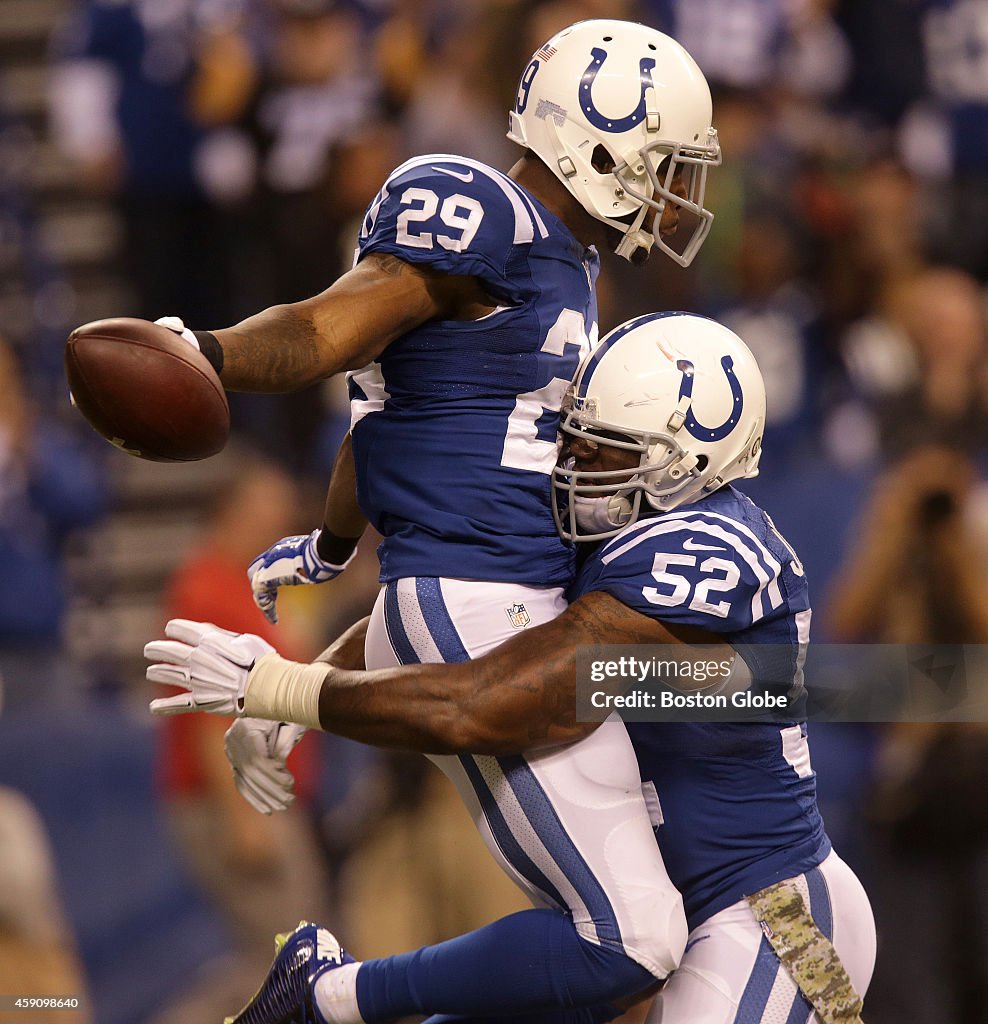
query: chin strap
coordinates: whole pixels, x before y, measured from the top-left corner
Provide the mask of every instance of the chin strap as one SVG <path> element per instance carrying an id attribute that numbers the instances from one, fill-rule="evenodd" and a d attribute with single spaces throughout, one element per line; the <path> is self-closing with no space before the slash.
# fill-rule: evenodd
<path id="1" fill-rule="evenodd" d="M 643 249 L 647 253 L 653 245 L 654 237 L 652 233 L 640 229 L 650 208 L 646 205 L 642 204 L 631 225 L 624 234 L 614 251 L 619 256 L 631 262 L 638 249 Z"/>
<path id="2" fill-rule="evenodd" d="M 649 208 L 647 204 L 642 203 L 636 214 L 631 226 L 627 228 L 614 250 L 617 255 L 631 262 L 640 249 L 645 255 L 649 252 L 655 240 L 652 233 L 641 229 Z M 577 177 L 577 169 L 561 140 L 558 128 L 553 118 L 549 117 L 546 124 L 546 133 L 552 147 L 555 165 L 564 181 Z M 513 111 L 509 113 L 509 127 L 508 138 L 525 146 L 526 135 L 521 118 Z M 598 216 L 592 212 L 588 202 L 580 198 L 575 188 L 571 192 L 586 212 L 598 220 L 620 230 L 624 225 L 616 219 Z M 625 184 L 616 178 L 619 187 L 623 189 Z M 660 208 L 656 216 L 662 216 Z"/>

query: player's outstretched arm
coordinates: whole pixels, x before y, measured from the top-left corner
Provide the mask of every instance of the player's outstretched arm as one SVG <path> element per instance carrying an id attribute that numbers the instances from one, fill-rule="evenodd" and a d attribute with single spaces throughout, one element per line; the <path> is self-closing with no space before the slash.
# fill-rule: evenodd
<path id="1" fill-rule="evenodd" d="M 492 305 L 473 278 L 446 275 L 383 253 L 371 253 L 321 294 L 297 303 L 273 306 L 229 328 L 211 331 L 222 351 L 221 381 L 227 390 L 271 393 L 297 390 L 343 370 L 357 369 L 374 360 L 391 341 L 429 320 L 468 316 L 471 305 Z"/>
<path id="2" fill-rule="evenodd" d="M 188 693 L 155 701 L 151 709 L 161 714 L 199 710 L 302 723 L 377 746 L 431 753 L 513 753 L 571 742 L 593 731 L 597 723 L 576 721 L 576 649 L 582 645 L 606 643 L 717 643 L 717 639 L 698 629 L 662 624 L 627 607 L 606 593 L 596 591 L 581 598 L 555 620 L 520 634 L 478 660 L 454 664 L 412 665 L 363 673 L 320 663 L 304 665 L 288 661 L 258 645 L 248 633 L 238 638 L 210 626 L 176 620 L 166 628 L 171 641 L 156 641 L 145 648 L 146 656 L 159 663 L 148 668 L 148 679 L 183 687 Z M 348 651 L 356 648 L 351 636 Z"/>
<path id="3" fill-rule="evenodd" d="M 592 732 L 599 723 L 576 721 L 576 651 L 579 646 L 598 644 L 707 644 L 723 642 L 699 629 L 663 624 L 630 608 L 605 592 L 590 592 L 579 599 L 555 620 L 523 632 L 479 659 L 455 664 L 423 664 L 369 672 L 327 671 L 319 693 L 319 720 L 323 729 L 372 744 L 431 753 L 511 754 L 575 741 Z"/>

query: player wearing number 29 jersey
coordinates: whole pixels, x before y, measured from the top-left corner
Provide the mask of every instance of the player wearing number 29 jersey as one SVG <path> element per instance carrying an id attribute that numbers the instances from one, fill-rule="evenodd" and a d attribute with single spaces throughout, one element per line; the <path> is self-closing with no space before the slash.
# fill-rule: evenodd
<path id="1" fill-rule="evenodd" d="M 485 653 L 524 627 L 554 618 L 565 608 L 564 589 L 573 580 L 573 550 L 557 533 L 551 506 L 551 475 L 558 456 L 559 407 L 577 366 L 596 340 L 596 250 L 584 247 L 550 211 L 510 178 L 474 160 L 433 154 L 410 161 L 394 171 L 368 210 L 360 232 L 358 259 L 380 252 L 451 275 L 475 277 L 497 306 L 480 320 L 430 320 L 389 344 L 373 364 L 350 375 L 354 464 L 360 506 L 384 539 L 379 549 L 383 589 L 368 625 L 365 658 L 368 669 L 431 661 L 461 662 Z M 652 836 L 633 751 L 620 721 L 564 752 L 516 758 L 433 756 L 471 810 L 491 853 L 537 906 L 566 913 L 564 933 L 551 941 L 566 950 L 559 962 L 589 978 L 585 957 L 612 954 L 592 984 L 632 988 L 672 970 L 686 940 L 681 898 L 670 884 Z M 617 836 L 636 859 L 638 880 L 630 889 L 612 873 L 607 836 Z M 590 817 L 573 789 L 605 763 L 610 770 L 595 790 L 600 812 Z M 557 929 L 562 919 L 536 915 L 525 928 L 528 939 L 550 919 Z M 391 984 L 383 967 L 380 986 Z"/>
<path id="2" fill-rule="evenodd" d="M 694 62 L 674 41 L 642 25 L 603 19 L 570 26 L 538 50 L 522 75 L 509 134 L 527 153 L 507 175 L 468 158 L 438 154 L 411 159 L 390 175 L 361 223 L 353 282 L 392 270 L 407 281 L 413 311 L 406 320 L 396 311 L 360 362 L 350 363 L 352 467 L 360 510 L 384 537 L 380 549 L 382 589 L 366 630 L 366 668 L 473 660 L 525 629 L 560 616 L 574 571 L 571 549 L 557 534 L 550 498 L 561 403 L 577 365 L 596 340 L 596 241 L 609 241 L 628 260 L 644 255 L 654 243 L 684 266 L 693 258 L 712 217 L 702 205 L 705 169 L 720 160 L 707 85 Z M 349 992 L 367 1024 L 431 1010 L 482 1015 L 543 1010 L 558 1022 L 595 1022 L 615 1015 L 614 1000 L 640 990 L 673 971 L 686 943 L 681 895 L 671 886 L 654 839 L 633 749 L 622 723 L 616 721 L 566 749 L 513 756 L 437 753 L 432 757 L 457 787 L 493 857 L 531 898 L 536 907 L 433 949 L 362 964 Z M 255 562 L 254 591 L 286 581 L 277 545 Z M 681 212 L 695 219 L 681 254 L 669 246 Z M 473 289 L 452 305 L 438 301 L 466 281 Z M 290 582 L 314 578 L 303 554 Z M 292 561 L 306 537 L 285 542 Z M 340 1001 L 326 994 L 328 1012 Z"/>
<path id="3" fill-rule="evenodd" d="M 568 583 L 572 575 L 571 551 L 557 535 L 549 504 L 549 476 L 555 463 L 559 405 L 579 361 L 598 337 L 594 285 L 600 260 L 595 249 L 582 246 L 563 223 L 509 176 L 470 159 L 435 154 L 410 160 L 391 175 L 365 215 L 358 242 L 358 260 L 371 253 L 386 253 L 446 274 L 476 278 L 498 307 L 480 320 L 429 321 L 392 342 L 372 365 L 349 376 L 352 405 L 352 438 L 361 508 L 385 539 L 380 551 L 382 581 L 421 575 L 495 581 L 520 581 L 547 586 Z"/>

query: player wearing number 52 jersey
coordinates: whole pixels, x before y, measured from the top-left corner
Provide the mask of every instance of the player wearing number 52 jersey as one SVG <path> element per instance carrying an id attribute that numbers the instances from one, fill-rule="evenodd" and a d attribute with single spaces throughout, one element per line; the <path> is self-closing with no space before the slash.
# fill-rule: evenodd
<path id="1" fill-rule="evenodd" d="M 554 475 L 560 532 L 572 540 L 594 542 L 568 595 L 575 607 L 588 595 L 607 594 L 631 617 L 636 615 L 727 642 L 756 681 L 790 684 L 790 696 L 800 690 L 811 612 L 803 567 L 768 515 L 729 484 L 734 477 L 754 475 L 760 456 L 766 398 L 756 364 L 741 340 L 715 322 L 683 314 L 655 314 L 635 319 L 609 335 L 578 371 L 562 426 L 567 444 Z M 856 1022 L 876 957 L 874 924 L 866 895 L 853 873 L 833 851 L 818 809 L 805 722 L 633 722 L 627 726 L 646 785 L 654 785 L 663 821 L 656 835 L 671 878 L 683 894 L 690 934 L 682 964 L 657 997 L 649 1017 L 650 1024 L 703 1021 L 707 1024 L 816 1024 L 836 1018 Z"/>

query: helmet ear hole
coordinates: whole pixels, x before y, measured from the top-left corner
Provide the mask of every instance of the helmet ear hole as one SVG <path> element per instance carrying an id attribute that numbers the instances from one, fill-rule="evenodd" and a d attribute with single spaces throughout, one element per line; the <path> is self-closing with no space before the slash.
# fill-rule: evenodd
<path id="1" fill-rule="evenodd" d="M 612 156 L 602 144 L 598 144 L 593 151 L 591 159 L 591 164 L 595 171 L 603 174 L 612 172 L 616 166 L 616 162 Z"/>
<path id="2" fill-rule="evenodd" d="M 698 472 L 702 473 L 706 468 L 709 461 L 708 457 L 703 454 L 697 455 L 697 463 L 696 468 Z"/>

